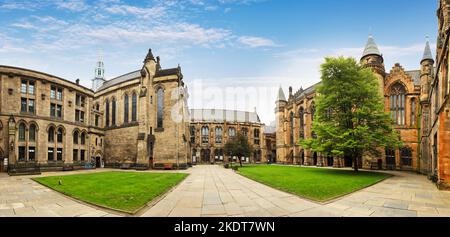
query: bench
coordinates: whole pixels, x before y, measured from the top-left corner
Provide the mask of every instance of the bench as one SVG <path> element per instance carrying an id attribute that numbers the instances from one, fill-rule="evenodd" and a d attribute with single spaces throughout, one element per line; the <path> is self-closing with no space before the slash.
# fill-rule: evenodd
<path id="1" fill-rule="evenodd" d="M 72 165 L 64 165 L 63 167 L 63 171 L 73 171 L 74 170 L 74 166 Z"/>
<path id="2" fill-rule="evenodd" d="M 131 164 L 121 164 L 120 169 L 122 169 L 126 170 L 131 168 Z"/>

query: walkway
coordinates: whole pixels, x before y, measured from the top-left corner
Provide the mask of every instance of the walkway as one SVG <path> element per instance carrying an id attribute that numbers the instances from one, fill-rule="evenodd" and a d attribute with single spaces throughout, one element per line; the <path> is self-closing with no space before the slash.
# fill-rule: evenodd
<path id="1" fill-rule="evenodd" d="M 375 185 L 324 205 L 309 201 L 287 193 L 282 192 L 245 178 L 219 166 L 197 166 L 187 171 L 191 174 L 182 183 L 155 205 L 139 213 L 140 216 L 180 216 L 184 217 L 211 216 L 243 216 L 247 217 L 260 216 L 264 217 L 277 216 L 311 216 L 315 217 L 324 216 L 330 217 L 337 216 L 404 216 L 408 217 L 419 216 L 450 216 L 450 192 L 439 191 L 426 177 L 404 172 L 393 172 L 394 177 Z M 38 184 L 26 177 L 10 177 L 4 174 L 0 174 L 0 216 L 118 216 L 114 213 L 78 202 Z M 44 173 L 44 175 L 60 175 L 62 173 Z M 100 172 L 105 170 L 83 172 Z"/>

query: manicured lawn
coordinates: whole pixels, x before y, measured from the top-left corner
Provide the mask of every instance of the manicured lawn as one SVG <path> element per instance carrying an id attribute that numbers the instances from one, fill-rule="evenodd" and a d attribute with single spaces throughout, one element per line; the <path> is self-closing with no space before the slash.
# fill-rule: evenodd
<path id="1" fill-rule="evenodd" d="M 322 202 L 330 200 L 356 191 L 374 184 L 389 177 L 389 175 L 385 174 L 371 172 L 361 171 L 357 173 L 352 171 L 344 170 L 295 167 L 282 166 L 272 165 L 274 166 L 264 165 L 256 165 L 254 166 L 245 166 L 239 169 L 239 173 L 244 176 L 277 189 L 291 193 L 313 200 Z"/>
<path id="2" fill-rule="evenodd" d="M 149 173 L 127 172 L 105 172 L 103 173 L 97 173 L 47 177 L 35 178 L 34 180 L 57 191 L 80 200 L 106 207 L 131 213 L 133 213 L 156 197 L 169 190 L 183 180 L 188 174 L 170 173 Z M 59 180 L 62 180 L 62 185 L 59 185 Z"/>

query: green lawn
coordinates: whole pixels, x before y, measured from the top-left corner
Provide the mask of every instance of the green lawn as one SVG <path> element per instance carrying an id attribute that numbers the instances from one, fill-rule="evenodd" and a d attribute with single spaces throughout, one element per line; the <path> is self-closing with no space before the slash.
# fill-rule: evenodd
<path id="1" fill-rule="evenodd" d="M 245 166 L 239 169 L 239 173 L 244 176 L 277 189 L 291 193 L 313 200 L 323 202 L 351 193 L 374 184 L 389 177 L 389 175 L 380 173 L 361 171 L 357 173 L 353 171 L 333 169 L 308 168 L 283 166 L 255 165 L 257 166 Z"/>
<path id="2" fill-rule="evenodd" d="M 149 173 L 127 172 L 105 172 L 101 173 L 96 173 L 72 175 L 58 176 L 35 178 L 34 180 L 57 191 L 80 200 L 106 207 L 131 213 L 136 211 L 147 203 L 169 190 L 183 180 L 188 174 L 172 173 Z M 62 185 L 59 185 L 59 180 L 62 180 Z"/>

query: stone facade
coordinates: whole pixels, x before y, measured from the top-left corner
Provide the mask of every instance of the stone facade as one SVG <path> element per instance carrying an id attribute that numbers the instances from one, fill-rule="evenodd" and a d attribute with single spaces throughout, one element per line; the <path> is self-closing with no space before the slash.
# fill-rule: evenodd
<path id="1" fill-rule="evenodd" d="M 229 157 L 225 155 L 224 147 L 226 143 L 240 132 L 247 136 L 249 144 L 253 146 L 254 152 L 250 157 L 240 157 L 244 163 L 263 163 L 267 162 L 267 152 L 264 139 L 264 126 L 261 122 L 256 112 L 248 112 L 228 110 L 201 109 L 191 111 L 190 131 L 191 155 L 193 163 L 200 164 L 229 163 L 233 158 L 233 162 L 238 162 L 239 157 Z"/>
<path id="2" fill-rule="evenodd" d="M 449 113 L 450 109 L 449 94 L 449 50 L 450 24 L 450 1 L 446 0 L 439 0 L 439 8 L 437 12 L 438 22 L 438 30 L 436 64 L 435 74 L 424 73 L 422 80 L 422 89 L 421 104 L 423 113 L 422 122 L 423 129 L 421 135 L 422 162 L 424 165 L 424 170 L 428 171 L 433 180 L 437 182 L 438 186 L 443 189 L 450 189 L 450 151 L 449 147 L 450 141 L 450 117 Z M 429 65 L 435 61 L 432 59 L 424 62 L 425 71 L 429 70 Z"/>
<path id="3" fill-rule="evenodd" d="M 400 170 L 419 170 L 420 164 L 419 153 L 420 135 L 420 106 L 419 101 L 421 93 L 421 77 L 427 73 L 433 74 L 433 63 L 427 58 L 422 61 L 420 70 L 408 71 L 404 70 L 400 64 L 395 64 L 388 74 L 385 70 L 384 59 L 371 35 L 361 58 L 361 65 L 372 69 L 379 81 L 379 91 L 384 97 L 385 111 L 391 114 L 394 128 L 399 132 L 404 145 L 401 149 L 393 150 L 381 148 L 383 155 L 379 157 L 365 156 L 359 163 L 362 168 L 393 169 Z M 276 112 L 277 128 L 277 161 L 283 163 L 319 166 L 342 167 L 352 167 L 352 160 L 347 157 L 330 157 L 301 148 L 299 140 L 311 138 L 315 136 L 312 130 L 312 122 L 314 118 L 315 109 L 314 100 L 316 96 L 316 85 L 305 90 L 301 89 L 295 93 L 289 87 L 289 94 L 287 99 L 281 87 L 278 95 Z"/>
<path id="4" fill-rule="evenodd" d="M 32 163 L 39 163 L 42 169 L 60 170 L 67 165 L 83 168 L 86 163 L 94 163 L 99 167 L 120 167 L 127 163 L 130 168 L 164 168 L 187 167 L 191 162 L 188 154 L 190 147 L 187 137 L 188 132 L 187 103 L 187 89 L 184 84 L 180 67 L 171 69 L 161 69 L 159 57 L 155 59 L 150 49 L 142 69 L 105 82 L 95 91 L 64 79 L 36 71 L 8 66 L 0 66 L 0 159 L 7 158 L 10 165 Z"/>

